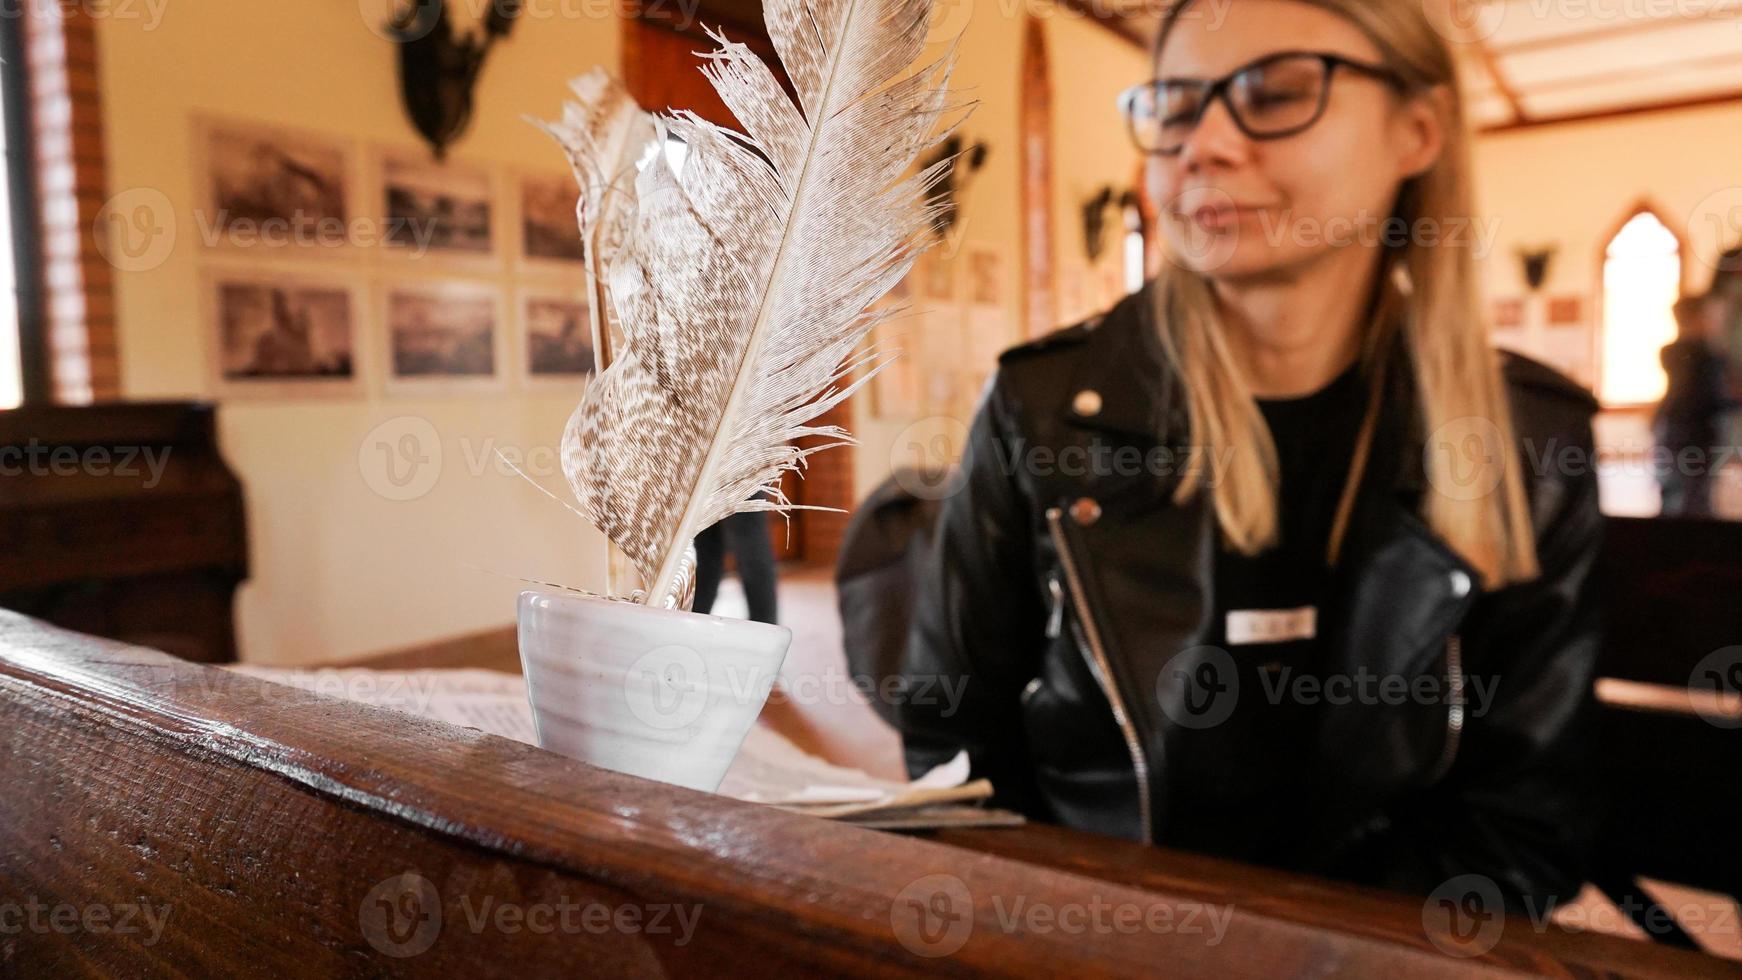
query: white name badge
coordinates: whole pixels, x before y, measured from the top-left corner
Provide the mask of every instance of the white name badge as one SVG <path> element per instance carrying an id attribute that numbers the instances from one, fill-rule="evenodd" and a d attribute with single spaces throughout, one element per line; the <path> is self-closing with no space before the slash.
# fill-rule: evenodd
<path id="1" fill-rule="evenodd" d="M 1229 645 L 1239 645 L 1282 642 L 1292 640 L 1313 638 L 1316 634 L 1316 606 L 1305 606 L 1300 608 L 1268 610 L 1264 609 L 1232 610 L 1226 615 L 1226 638 Z"/>

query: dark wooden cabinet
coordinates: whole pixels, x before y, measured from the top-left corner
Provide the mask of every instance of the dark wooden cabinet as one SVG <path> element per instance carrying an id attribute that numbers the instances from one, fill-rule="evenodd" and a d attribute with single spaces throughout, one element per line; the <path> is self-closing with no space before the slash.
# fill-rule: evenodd
<path id="1" fill-rule="evenodd" d="M 0 605 L 77 631 L 144 645 L 195 661 L 224 662 L 236 660 L 233 599 L 236 586 L 247 577 L 247 546 L 242 487 L 217 450 L 214 406 L 199 403 L 168 402 L 32 407 L 0 413 Z"/>

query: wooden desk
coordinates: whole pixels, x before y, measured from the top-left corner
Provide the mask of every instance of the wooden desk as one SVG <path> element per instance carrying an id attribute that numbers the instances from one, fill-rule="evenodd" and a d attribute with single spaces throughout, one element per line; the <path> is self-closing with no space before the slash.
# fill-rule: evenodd
<path id="1" fill-rule="evenodd" d="M 29 406 L 0 412 L 0 606 L 74 629 L 169 651 L 191 661 L 226 662 L 237 659 L 232 596 L 249 571 L 243 488 L 218 451 L 215 408 L 202 403 L 164 402 L 60 406 Z"/>
<path id="2" fill-rule="evenodd" d="M 1522 971 L 1561 976 L 1710 976 L 1726 963 L 1620 939 L 1543 932 L 1510 920 L 1491 949 L 1472 960 L 1444 957 L 1423 928 L 1421 902 L 1053 828 L 939 833 L 933 841 L 846 826 L 610 773 L 518 743 L 278 686 L 0 614 L 0 974 L 30 976 L 588 975 L 599 976 L 880 975 L 1470 976 Z M 127 907 L 161 909 L 159 934 L 114 929 Z"/>

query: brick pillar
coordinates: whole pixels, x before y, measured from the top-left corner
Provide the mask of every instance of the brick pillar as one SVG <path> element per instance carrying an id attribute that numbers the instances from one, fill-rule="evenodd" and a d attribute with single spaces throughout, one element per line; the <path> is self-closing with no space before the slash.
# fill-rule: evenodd
<path id="1" fill-rule="evenodd" d="M 854 446 L 836 446 L 809 457 L 794 501 L 805 505 L 840 508 L 843 512 L 796 511 L 793 517 L 799 526 L 800 559 L 806 563 L 832 565 L 836 560 L 850 516 L 848 512 L 856 502 L 853 498 Z M 814 425 L 837 425 L 850 430 L 852 421 L 851 398 L 821 415 Z"/>
<path id="2" fill-rule="evenodd" d="M 119 398 L 120 391 L 113 290 L 113 269 L 95 247 L 96 218 L 107 197 L 94 23 L 80 4 L 26 3 L 24 27 L 40 218 L 46 342 L 54 401 L 66 404 Z"/>

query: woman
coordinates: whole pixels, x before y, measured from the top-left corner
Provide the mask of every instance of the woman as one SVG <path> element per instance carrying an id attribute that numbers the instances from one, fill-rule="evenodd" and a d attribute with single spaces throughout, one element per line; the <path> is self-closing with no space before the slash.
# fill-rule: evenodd
<path id="1" fill-rule="evenodd" d="M 971 429 L 958 488 L 943 506 L 903 668 L 912 691 L 960 690 L 960 697 L 914 697 L 897 707 L 910 769 L 921 770 L 965 748 L 1001 804 L 1066 825 L 1426 893 L 1462 874 L 1486 875 L 1510 904 L 1574 896 L 1592 813 L 1584 770 L 1597 622 L 1589 576 L 1600 536 L 1588 393 L 1544 366 L 1488 347 L 1476 297 L 1469 153 L 1451 52 L 1414 2 L 1239 0 L 1211 11 L 1189 1 L 1166 14 L 1155 48 L 1155 77 L 1121 98 L 1163 217 L 1170 261 L 1158 277 L 1099 317 L 1006 352 Z"/>

